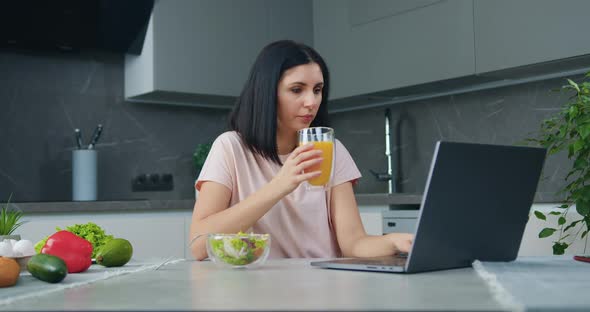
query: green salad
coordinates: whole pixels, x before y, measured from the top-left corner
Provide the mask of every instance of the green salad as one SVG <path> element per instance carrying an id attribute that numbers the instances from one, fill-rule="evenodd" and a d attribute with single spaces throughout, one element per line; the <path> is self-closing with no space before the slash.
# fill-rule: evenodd
<path id="1" fill-rule="evenodd" d="M 209 237 L 210 246 L 212 251 L 218 259 L 232 265 L 246 265 L 252 263 L 262 256 L 269 241 L 269 234 L 248 234 L 240 232 L 235 235 L 213 235 Z"/>

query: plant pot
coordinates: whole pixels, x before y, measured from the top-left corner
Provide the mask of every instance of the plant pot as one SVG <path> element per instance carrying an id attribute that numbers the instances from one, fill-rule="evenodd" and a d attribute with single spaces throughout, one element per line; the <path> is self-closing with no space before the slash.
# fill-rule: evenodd
<path id="1" fill-rule="evenodd" d="M 21 236 L 17 234 L 12 234 L 14 235 L 0 235 L 0 242 L 5 240 L 12 239 L 17 240 L 17 241 L 21 239 Z"/>

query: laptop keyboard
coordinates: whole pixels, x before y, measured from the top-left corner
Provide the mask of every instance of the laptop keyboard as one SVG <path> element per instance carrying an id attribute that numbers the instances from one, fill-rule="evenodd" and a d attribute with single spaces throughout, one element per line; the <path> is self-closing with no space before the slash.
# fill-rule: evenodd
<path id="1" fill-rule="evenodd" d="M 333 262 L 344 264 L 359 264 L 381 266 L 401 266 L 401 267 L 405 266 L 407 259 L 407 255 L 397 255 L 395 256 L 376 257 L 370 258 L 363 258 L 343 259 L 339 259 Z"/>

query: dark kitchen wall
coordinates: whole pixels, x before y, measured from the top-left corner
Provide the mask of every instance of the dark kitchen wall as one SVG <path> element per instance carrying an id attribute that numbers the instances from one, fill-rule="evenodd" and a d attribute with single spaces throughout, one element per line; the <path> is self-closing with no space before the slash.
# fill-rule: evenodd
<path id="1" fill-rule="evenodd" d="M 560 78 L 524 84 L 400 104 L 390 106 L 393 118 L 391 133 L 396 138 L 393 152 L 400 151 L 400 161 L 392 165 L 400 172 L 399 188 L 403 193 L 422 193 L 424 188 L 436 140 L 514 145 L 523 143 L 525 138 L 530 138 L 536 135 L 543 120 L 557 113 L 567 100 L 568 94 L 550 91 L 568 83 L 564 78 Z M 387 183 L 378 181 L 370 174 L 369 169 L 381 172 L 386 172 L 384 108 L 334 114 L 331 119 L 336 135 L 350 151 L 363 175 L 355 191 L 362 193 L 387 192 Z M 565 185 L 564 179 L 572 163 L 567 157 L 566 153 L 562 152 L 547 158 L 535 201 L 540 202 L 553 202 L 562 200 L 555 193 Z M 580 81 L 583 76 L 569 78 Z"/>
<path id="2" fill-rule="evenodd" d="M 9 193 L 13 193 L 13 201 L 52 201 L 71 200 L 71 153 L 74 148 L 74 128 L 80 128 L 86 145 L 96 125 L 102 122 L 104 130 L 96 149 L 98 153 L 98 200 L 140 199 L 183 199 L 194 198 L 193 182 L 196 174 L 192 161 L 192 153 L 197 144 L 211 141 L 225 129 L 227 111 L 200 109 L 171 106 L 124 102 L 124 55 L 102 53 L 73 53 L 65 54 L 0 52 L 0 145 L 0 202 L 8 200 Z M 131 179 L 142 173 L 172 173 L 174 177 L 174 187 L 173 191 L 151 192 L 131 192 Z"/>
<path id="3" fill-rule="evenodd" d="M 13 201 L 58 201 L 71 199 L 71 153 L 74 148 L 74 128 L 81 128 L 86 143 L 97 123 L 102 123 L 105 127 L 98 145 L 98 200 L 142 199 L 194 199 L 193 183 L 196 173 L 192 163 L 192 152 L 197 144 L 211 141 L 225 129 L 227 111 L 125 102 L 123 98 L 124 55 L 100 53 L 65 54 L 0 52 L 0 164 L 0 203 L 13 193 Z M 564 78 L 401 104 L 391 106 L 393 114 L 392 135 L 397 143 L 392 150 L 400 152 L 400 162 L 393 165 L 401 171 L 400 191 L 408 193 L 422 193 L 436 140 L 440 139 L 480 143 L 517 144 L 537 131 L 542 120 L 557 112 L 566 100 L 566 95 L 549 91 L 564 84 Z M 337 136 L 350 151 L 363 175 L 356 193 L 378 193 L 387 191 L 387 184 L 372 177 L 368 169 L 380 172 L 386 171 L 384 123 L 384 108 L 333 114 L 331 120 Z M 570 163 L 565 153 L 548 157 L 536 201 L 559 201 L 555 193 L 562 186 Z M 131 192 L 131 179 L 142 173 L 173 173 L 174 190 L 159 192 Z"/>

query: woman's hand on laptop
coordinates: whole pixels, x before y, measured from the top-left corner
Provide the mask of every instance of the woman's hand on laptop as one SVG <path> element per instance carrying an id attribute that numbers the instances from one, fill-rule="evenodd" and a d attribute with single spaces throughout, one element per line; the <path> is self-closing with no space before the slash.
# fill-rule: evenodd
<path id="1" fill-rule="evenodd" d="M 410 250 L 413 243 L 414 235 L 407 233 L 390 233 L 383 236 L 393 245 L 393 254 L 405 253 L 409 253 Z"/>
<path id="2" fill-rule="evenodd" d="M 356 239 L 350 249 L 343 249 L 342 257 L 358 257 L 362 258 L 369 257 L 380 257 L 385 256 L 400 255 L 409 253 L 413 243 L 414 235 L 407 233 L 392 233 L 384 235 L 364 235 Z"/>

